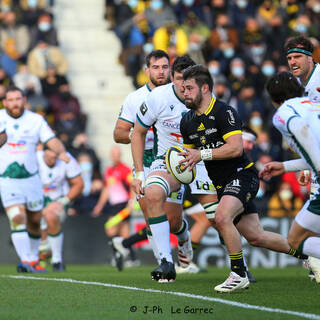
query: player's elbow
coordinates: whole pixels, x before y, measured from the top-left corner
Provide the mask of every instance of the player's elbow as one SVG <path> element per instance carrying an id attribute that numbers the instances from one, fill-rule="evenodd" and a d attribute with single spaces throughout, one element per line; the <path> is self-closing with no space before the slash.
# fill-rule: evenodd
<path id="1" fill-rule="evenodd" d="M 0 147 L 2 147 L 7 141 L 7 135 L 4 131 L 4 133 L 1 133 L 0 136 Z"/>
<path id="2" fill-rule="evenodd" d="M 242 156 L 243 152 L 243 150 L 242 146 L 235 146 L 232 151 L 232 155 L 234 158 Z"/>

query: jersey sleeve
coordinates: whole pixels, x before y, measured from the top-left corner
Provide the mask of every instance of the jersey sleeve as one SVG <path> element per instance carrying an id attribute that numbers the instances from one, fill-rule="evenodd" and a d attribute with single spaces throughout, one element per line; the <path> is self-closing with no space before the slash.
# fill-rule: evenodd
<path id="1" fill-rule="evenodd" d="M 138 121 L 141 126 L 147 129 L 148 129 L 156 122 L 157 116 L 159 113 L 159 109 L 157 112 L 157 107 L 158 105 L 156 96 L 154 91 L 148 95 L 148 96 L 145 101 L 145 102 L 142 103 L 137 112 L 136 120 Z"/>
<path id="2" fill-rule="evenodd" d="M 291 108 L 286 105 L 282 105 L 276 112 L 273 117 L 273 124 L 281 133 L 286 135 L 290 133 L 288 127 L 290 121 L 295 117 L 299 117 L 298 113 L 296 113 L 294 109 Z"/>
<path id="3" fill-rule="evenodd" d="M 231 136 L 237 134 L 241 134 L 242 130 L 242 123 L 240 118 L 238 114 L 235 109 L 234 109 L 230 106 L 226 106 L 225 108 L 221 108 L 219 112 L 216 115 L 216 122 L 219 126 L 219 130 L 224 141 Z"/>
<path id="4" fill-rule="evenodd" d="M 187 122 L 187 117 L 188 113 L 182 117 L 182 118 L 180 122 L 180 131 L 183 138 L 183 146 L 189 148 L 195 148 L 195 146 L 189 138 L 188 132 L 187 128 L 188 128 Z"/>
<path id="5" fill-rule="evenodd" d="M 78 163 L 73 156 L 69 153 L 67 153 L 70 159 L 69 163 L 66 164 L 66 175 L 68 179 L 71 179 L 77 176 L 81 175 L 81 169 Z"/>
<path id="6" fill-rule="evenodd" d="M 135 123 L 136 119 L 136 108 L 133 104 L 134 100 L 131 96 L 132 95 L 128 95 L 126 99 L 124 100 L 118 119 L 128 122 L 133 125 Z"/>
<path id="7" fill-rule="evenodd" d="M 47 122 L 41 117 L 40 131 L 39 135 L 40 137 L 40 141 L 43 143 L 45 143 L 51 139 L 55 137 L 55 135 L 51 128 L 49 126 Z"/>

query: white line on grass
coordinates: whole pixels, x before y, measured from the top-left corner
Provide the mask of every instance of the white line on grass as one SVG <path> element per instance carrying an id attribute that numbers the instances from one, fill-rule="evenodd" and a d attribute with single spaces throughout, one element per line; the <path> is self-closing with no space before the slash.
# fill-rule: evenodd
<path id="1" fill-rule="evenodd" d="M 28 276 L 4 275 L 2 277 L 17 279 L 37 280 L 41 280 L 63 282 L 67 282 L 77 284 L 92 285 L 108 287 L 124 289 L 137 291 L 150 292 L 154 293 L 167 294 L 201 300 L 207 301 L 211 301 L 224 304 L 242 308 L 275 313 L 285 314 L 292 315 L 308 319 L 320 320 L 320 315 L 315 314 L 298 312 L 289 310 L 285 310 L 276 308 L 271 308 L 263 306 L 253 305 L 217 298 L 198 295 L 188 293 L 169 291 L 165 291 L 153 289 L 147 289 L 127 286 L 105 283 L 84 281 L 62 278 L 49 278 Z"/>

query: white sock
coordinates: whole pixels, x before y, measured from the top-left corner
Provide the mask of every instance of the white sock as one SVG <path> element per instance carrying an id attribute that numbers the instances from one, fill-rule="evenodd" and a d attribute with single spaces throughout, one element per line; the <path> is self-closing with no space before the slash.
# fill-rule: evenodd
<path id="1" fill-rule="evenodd" d="M 25 230 L 26 231 L 18 232 L 13 232 L 11 233 L 11 237 L 15 250 L 21 261 L 30 261 L 30 246 L 29 237 L 27 231 Z"/>
<path id="2" fill-rule="evenodd" d="M 161 262 L 159 257 L 159 253 L 157 248 L 154 242 L 152 234 L 148 234 L 148 231 L 147 233 L 147 237 L 149 241 L 149 243 L 153 251 L 155 257 L 159 265 Z"/>
<path id="3" fill-rule="evenodd" d="M 62 262 L 62 258 L 63 242 L 63 233 L 61 232 L 56 235 L 54 235 L 48 234 L 48 239 L 52 252 L 52 263 L 55 263 Z"/>
<path id="4" fill-rule="evenodd" d="M 320 258 L 320 237 L 310 237 L 306 239 L 303 244 L 303 252 L 304 254 L 309 256 L 309 255 L 316 258 Z"/>
<path id="5" fill-rule="evenodd" d="M 41 237 L 34 236 L 29 234 L 30 250 L 30 261 L 38 261 L 39 259 L 39 248 L 41 241 Z"/>
<path id="6" fill-rule="evenodd" d="M 183 219 L 182 222 L 181 226 L 178 232 L 175 233 L 175 234 L 177 237 L 179 242 L 183 242 L 187 240 L 188 238 L 188 224 L 187 220 Z"/>
<path id="7" fill-rule="evenodd" d="M 170 226 L 166 215 L 164 214 L 164 215 L 159 217 L 153 218 L 149 218 L 149 223 L 152 234 L 153 240 L 158 251 L 160 260 L 164 258 L 169 262 L 173 263 L 170 244 Z"/>

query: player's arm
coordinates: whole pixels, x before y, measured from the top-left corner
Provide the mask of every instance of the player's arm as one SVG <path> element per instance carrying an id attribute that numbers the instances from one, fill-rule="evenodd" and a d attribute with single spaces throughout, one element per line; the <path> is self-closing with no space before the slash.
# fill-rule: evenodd
<path id="1" fill-rule="evenodd" d="M 67 163 L 71 160 L 70 159 L 66 152 L 66 150 L 63 144 L 58 138 L 54 137 L 52 138 L 46 142 L 47 146 L 53 151 L 57 154 L 59 159 Z"/>
<path id="2" fill-rule="evenodd" d="M 298 117 L 292 117 L 287 125 L 288 129 L 298 142 L 298 145 L 301 150 L 301 152 L 306 154 L 305 160 L 309 166 L 318 172 L 320 172 L 320 151 L 319 144 L 312 131 L 309 125 L 302 118 Z"/>
<path id="3" fill-rule="evenodd" d="M 135 172 L 134 181 L 133 179 L 132 186 L 133 190 L 139 195 L 143 192 L 142 187 L 142 183 L 144 180 L 144 176 L 143 159 L 145 144 L 145 140 L 148 129 L 149 128 L 145 127 L 137 120 L 135 124 L 132 136 L 131 150 L 134 164 Z"/>
<path id="4" fill-rule="evenodd" d="M 98 217 L 101 213 L 103 208 L 107 202 L 109 198 L 109 191 L 107 186 L 105 186 L 102 190 L 101 192 L 97 203 L 93 209 L 92 214 L 90 214 L 94 217 Z"/>
<path id="5" fill-rule="evenodd" d="M 7 141 L 7 135 L 5 131 L 4 131 L 0 133 L 0 147 L 2 147 Z"/>
<path id="6" fill-rule="evenodd" d="M 69 187 L 69 191 L 67 195 L 65 196 L 71 201 L 72 201 L 76 198 L 81 195 L 82 192 L 84 187 L 84 183 L 81 175 L 79 175 L 73 178 L 69 179 L 68 178 Z"/>
<path id="7" fill-rule="evenodd" d="M 132 141 L 131 140 L 133 129 L 133 124 L 130 122 L 120 119 L 118 119 L 115 126 L 113 133 L 113 137 L 115 142 L 117 143 L 128 144 Z"/>

